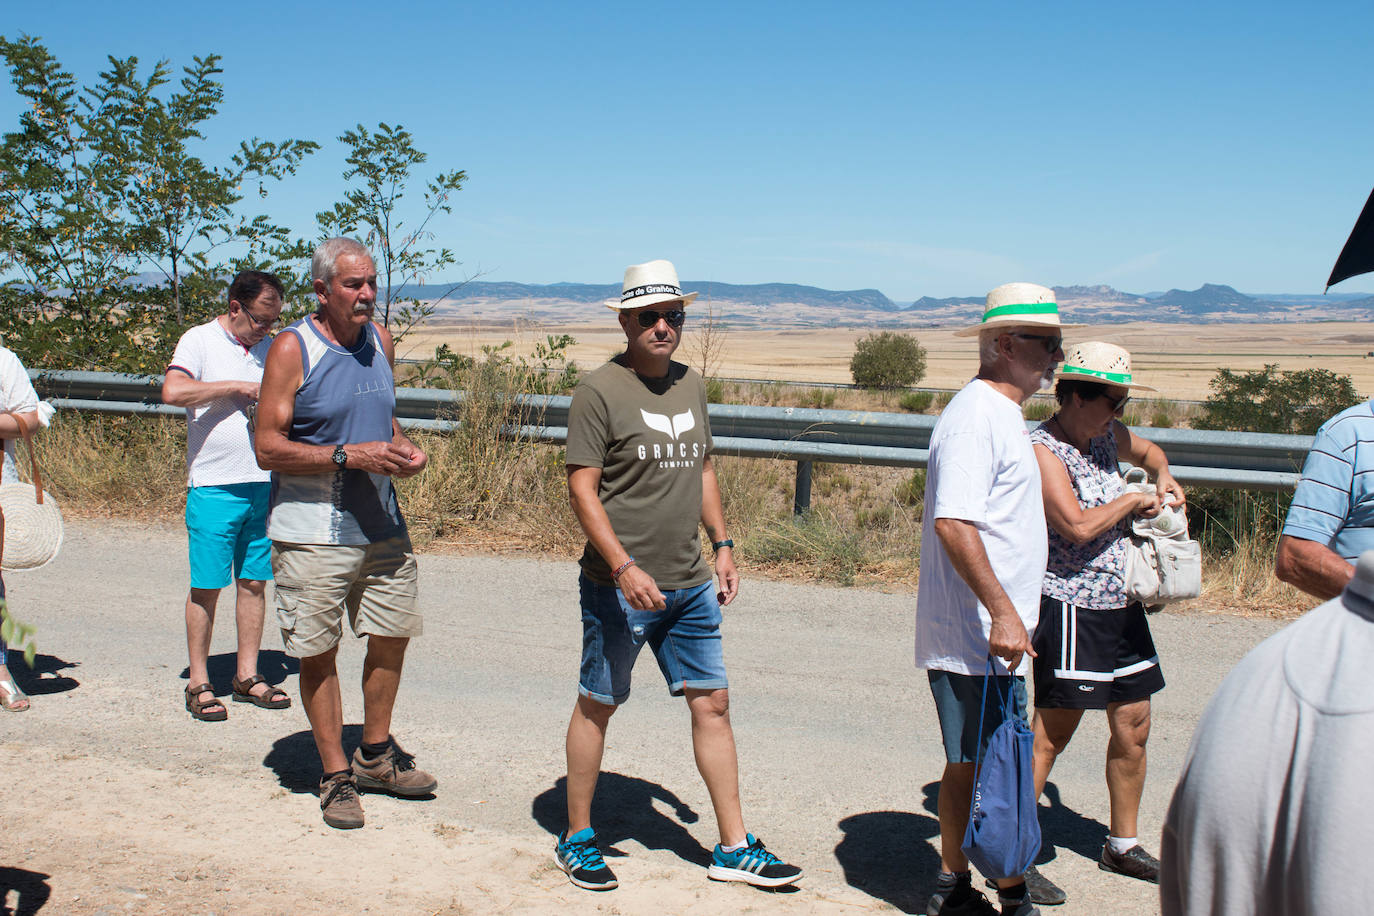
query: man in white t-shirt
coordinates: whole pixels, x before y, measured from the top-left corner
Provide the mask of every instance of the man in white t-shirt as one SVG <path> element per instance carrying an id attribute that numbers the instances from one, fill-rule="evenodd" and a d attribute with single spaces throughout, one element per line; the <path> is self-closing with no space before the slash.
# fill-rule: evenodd
<path id="1" fill-rule="evenodd" d="M 1024 678 L 1034 654 L 1030 638 L 1038 622 L 1041 584 L 1047 562 L 1047 538 L 1039 473 L 1020 405 L 1035 392 L 1051 385 L 1055 368 L 1063 357 L 1061 327 L 1053 291 L 1031 283 L 1008 283 L 989 292 L 981 325 L 957 333 L 979 338 L 979 373 L 943 410 L 930 439 L 916 616 L 915 660 L 927 672 L 940 723 L 947 760 L 937 801 L 941 832 L 941 871 L 928 907 L 929 914 L 995 914 L 999 911 L 972 885 L 968 861 L 960 848 L 968 821 L 976 757 L 1003 718 L 1001 699 L 1009 686 L 1017 714 L 1025 718 L 1027 703 Z M 1025 916 L 1035 913 L 1023 875 L 997 880 L 1002 915 Z M 980 709 L 989 656 L 995 657 L 994 674 L 1005 677 L 1000 690 L 990 690 L 980 732 Z"/>
<path id="2" fill-rule="evenodd" d="M 266 581 L 272 577 L 266 522 L 270 492 L 270 473 L 258 467 L 251 438 L 250 410 L 257 403 L 271 329 L 277 324 L 283 305 L 283 287 L 275 275 L 258 271 L 242 271 L 232 280 L 227 312 L 186 332 L 180 339 L 165 377 L 161 397 L 166 404 L 188 408 L 188 492 L 186 512 L 191 579 L 185 611 L 189 665 L 185 704 L 193 719 L 218 722 L 227 718 L 227 707 L 216 697 L 206 668 L 218 595 L 224 587 L 236 582 L 237 662 L 231 687 L 234 700 L 276 710 L 290 706 L 290 697 L 258 675 L 257 660 L 263 631 Z"/>

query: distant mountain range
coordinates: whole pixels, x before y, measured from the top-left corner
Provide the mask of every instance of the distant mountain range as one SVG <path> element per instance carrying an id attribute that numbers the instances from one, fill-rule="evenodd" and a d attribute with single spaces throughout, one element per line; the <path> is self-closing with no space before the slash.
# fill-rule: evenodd
<path id="1" fill-rule="evenodd" d="M 876 289 L 836 291 L 795 284 L 777 283 L 745 285 L 705 281 L 686 281 L 681 285 L 684 290 L 697 291 L 702 298 L 761 305 L 796 304 L 833 308 L 866 310 L 895 311 L 904 309 Z M 562 301 L 592 303 L 620 298 L 621 284 L 583 284 L 563 282 L 543 285 L 500 282 L 471 281 L 454 289 L 447 298 L 454 301 L 503 300 Z M 452 287 L 441 284 L 402 286 L 402 296 L 429 299 L 442 295 Z"/>
<path id="2" fill-rule="evenodd" d="M 682 288 L 699 293 L 698 303 L 720 306 L 717 319 L 728 325 L 835 327 L 864 326 L 901 328 L 964 324 L 977 320 L 984 307 L 984 296 L 934 298 L 925 296 L 908 303 L 895 302 L 877 289 L 838 291 L 788 283 L 734 284 L 709 281 L 686 281 Z M 1339 320 L 1374 320 L 1374 296 L 1348 293 L 1246 295 L 1227 285 L 1207 283 L 1195 290 L 1131 293 L 1105 285 L 1076 285 L 1053 287 L 1065 319 L 1074 323 L 1179 322 L 1183 323 Z M 514 317 L 552 323 L 586 317 L 588 307 L 619 298 L 620 285 L 571 283 L 535 284 L 475 280 L 457 283 L 433 283 L 399 287 L 392 296 L 436 301 L 438 318 L 490 321 Z M 152 286 L 165 282 L 164 275 L 148 273 L 129 278 L 131 282 Z"/>
<path id="3" fill-rule="evenodd" d="M 1063 314 L 1074 323 L 1117 323 L 1131 321 L 1210 322 L 1374 319 L 1374 296 L 1343 294 L 1281 294 L 1250 296 L 1225 285 L 1208 283 L 1195 290 L 1170 289 L 1166 292 L 1132 293 L 1104 285 L 1054 287 Z M 909 303 L 897 303 L 876 289 L 837 291 L 802 285 L 777 283 L 749 285 L 687 280 L 682 288 L 699 292 L 698 302 L 719 304 L 726 323 L 775 323 L 817 325 L 925 326 L 964 323 L 982 314 L 984 296 L 935 298 L 926 296 Z M 440 317 L 490 317 L 493 305 L 508 315 L 513 308 L 540 320 L 559 320 L 585 311 L 585 306 L 619 298 L 619 284 L 532 284 L 473 281 L 456 286 L 441 284 L 403 287 L 399 294 L 424 300 L 438 300 Z"/>

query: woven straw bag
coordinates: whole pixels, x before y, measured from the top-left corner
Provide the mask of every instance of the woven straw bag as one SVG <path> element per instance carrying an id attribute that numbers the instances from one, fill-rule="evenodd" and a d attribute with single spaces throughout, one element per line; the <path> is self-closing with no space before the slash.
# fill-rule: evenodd
<path id="1" fill-rule="evenodd" d="M 7 571 L 35 569 L 44 566 L 58 555 L 63 538 L 63 520 L 56 501 L 42 489 L 42 479 L 27 420 L 14 411 L 6 411 L 17 420 L 30 458 L 32 484 L 19 482 L 0 485 L 0 567 Z"/>

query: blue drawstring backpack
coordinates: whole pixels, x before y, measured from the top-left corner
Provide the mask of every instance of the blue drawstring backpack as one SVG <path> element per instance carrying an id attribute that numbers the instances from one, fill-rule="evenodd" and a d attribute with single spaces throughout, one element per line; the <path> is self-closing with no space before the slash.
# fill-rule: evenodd
<path id="1" fill-rule="evenodd" d="M 1004 720 L 991 735 L 985 753 L 980 749 L 975 761 L 977 775 L 973 791 L 968 824 L 962 843 L 962 851 L 984 876 L 995 879 L 1020 876 L 1033 862 L 1040 849 L 1041 837 L 1033 775 L 1033 732 L 1021 716 L 1015 714 L 1011 678 L 996 677 L 999 693 L 1004 680 L 1007 686 L 1001 704 Z M 993 659 L 989 656 L 983 692 L 978 733 L 982 735 L 988 685 L 993 679 Z"/>

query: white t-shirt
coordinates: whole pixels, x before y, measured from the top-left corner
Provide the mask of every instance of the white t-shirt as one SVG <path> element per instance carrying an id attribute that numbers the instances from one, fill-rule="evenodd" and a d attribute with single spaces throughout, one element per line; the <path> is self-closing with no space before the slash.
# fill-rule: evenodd
<path id="1" fill-rule="evenodd" d="M 1340 596 L 1321 605 L 1257 646 L 1227 675 L 1198 722 L 1167 816 L 1161 843 L 1160 899 L 1163 916 L 1304 916 L 1331 913 L 1369 913 L 1374 906 L 1374 872 L 1368 865 L 1374 840 L 1374 781 L 1370 774 L 1374 738 L 1374 604 L 1347 590 Z"/>
<path id="2" fill-rule="evenodd" d="M 1039 470 L 1020 405 L 978 378 L 959 391 L 944 409 L 932 433 L 927 474 L 916 615 L 915 659 L 917 667 L 979 676 L 985 673 L 992 617 L 957 572 L 933 528 L 937 517 L 969 521 L 978 529 L 992 569 L 1030 634 L 1038 624 L 1041 583 L 1046 569 L 1048 546 Z M 1025 674 L 1031 666 L 1027 655 L 1014 673 Z M 1007 673 L 1000 659 L 994 673 Z"/>
<path id="3" fill-rule="evenodd" d="M 0 410 L 24 412 L 35 411 L 38 406 L 38 396 L 19 358 L 7 348 L 0 346 Z M 8 483 L 19 481 L 16 463 L 15 440 L 5 440 L 3 461 L 0 465 L 0 482 Z"/>
<path id="4" fill-rule="evenodd" d="M 188 487 L 270 481 L 270 473 L 258 467 L 248 427 L 247 408 L 250 402 L 242 398 L 220 398 L 198 407 L 188 407 Z M 245 347 L 216 320 L 186 330 L 179 341 L 168 369 L 172 371 L 183 370 L 195 381 L 210 382 L 233 380 L 261 382 L 264 362 L 271 341 L 266 337 L 250 349 Z"/>

